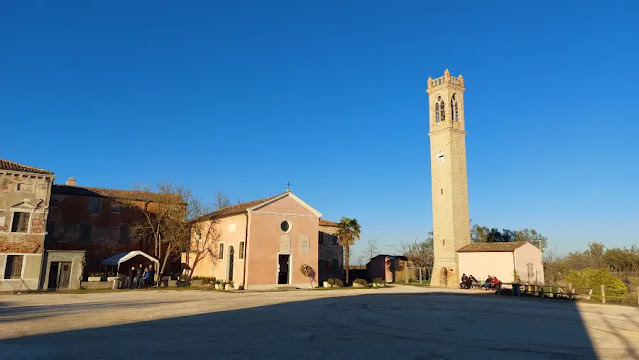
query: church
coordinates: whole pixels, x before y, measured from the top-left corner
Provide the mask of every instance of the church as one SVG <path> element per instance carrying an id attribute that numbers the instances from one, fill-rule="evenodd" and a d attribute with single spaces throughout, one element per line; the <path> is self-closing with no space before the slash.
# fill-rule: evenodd
<path id="1" fill-rule="evenodd" d="M 443 76 L 433 79 L 429 76 L 426 89 L 429 99 L 429 128 L 431 164 L 434 259 L 431 286 L 457 288 L 462 274 L 461 269 L 479 279 L 488 275 L 496 276 L 504 282 L 513 282 L 515 270 L 522 271 L 516 257 L 521 257 L 519 263 L 525 262 L 526 276 L 532 281 L 534 273 L 535 283 L 543 283 L 543 267 L 541 259 L 541 252 L 535 245 L 510 247 L 478 246 L 468 250 L 471 243 L 468 195 L 465 132 L 464 100 L 463 96 L 465 89 L 463 76 L 453 77 L 447 68 Z M 496 252 L 512 253 L 512 256 L 494 256 Z"/>

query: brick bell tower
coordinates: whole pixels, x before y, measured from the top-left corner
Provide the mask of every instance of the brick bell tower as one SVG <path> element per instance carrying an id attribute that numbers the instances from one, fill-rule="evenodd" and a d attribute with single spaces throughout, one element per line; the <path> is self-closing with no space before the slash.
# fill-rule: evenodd
<path id="1" fill-rule="evenodd" d="M 453 77 L 447 68 L 443 76 L 435 79 L 428 78 L 427 92 L 429 97 L 429 124 L 432 188 L 434 253 L 434 263 L 430 286 L 455 288 L 459 286 L 460 278 L 457 250 L 470 243 L 470 225 L 468 201 L 467 175 L 463 96 L 465 89 L 463 76 Z"/>

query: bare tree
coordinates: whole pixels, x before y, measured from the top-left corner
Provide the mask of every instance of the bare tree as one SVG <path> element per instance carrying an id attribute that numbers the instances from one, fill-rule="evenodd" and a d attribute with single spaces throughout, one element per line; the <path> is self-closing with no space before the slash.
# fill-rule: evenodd
<path id="1" fill-rule="evenodd" d="M 434 253 L 432 232 L 430 232 L 429 237 L 425 240 L 421 242 L 417 240 L 411 243 L 401 243 L 400 250 L 403 255 L 407 257 L 409 261 L 413 262 L 417 266 L 422 267 L 426 267 L 430 274 L 432 270 L 434 258 Z"/>
<path id="2" fill-rule="evenodd" d="M 194 197 L 191 191 L 180 185 L 163 182 L 154 187 L 146 186 L 137 187 L 133 190 L 147 193 L 154 192 L 154 200 L 146 202 L 142 208 L 144 218 L 131 225 L 131 235 L 141 238 L 151 238 L 154 242 L 154 255 L 162 262 L 157 272 L 160 276 L 164 273 L 168 259 L 172 256 L 188 250 L 190 246 L 191 223 L 188 221 L 206 213 L 209 209 L 200 200 Z M 128 206 L 139 207 L 135 203 Z"/>
<path id="3" fill-rule="evenodd" d="M 216 251 L 221 235 L 217 225 L 220 222 L 214 218 L 210 219 L 201 221 L 193 221 L 192 224 L 189 250 L 185 252 L 186 254 L 186 263 L 189 264 L 188 275 L 190 279 L 193 275 L 195 270 L 200 261 L 209 255 L 213 261 L 217 260 Z"/>
<path id="4" fill-rule="evenodd" d="M 378 255 L 379 255 L 379 249 L 377 246 L 377 241 L 373 240 L 369 240 L 365 249 L 365 255 L 369 258 L 365 261 L 367 262 L 374 257 Z"/>
<path id="5" fill-rule="evenodd" d="M 215 194 L 214 198 L 214 202 L 213 207 L 214 205 L 215 210 L 230 206 L 231 202 L 229 197 L 222 189 Z"/>

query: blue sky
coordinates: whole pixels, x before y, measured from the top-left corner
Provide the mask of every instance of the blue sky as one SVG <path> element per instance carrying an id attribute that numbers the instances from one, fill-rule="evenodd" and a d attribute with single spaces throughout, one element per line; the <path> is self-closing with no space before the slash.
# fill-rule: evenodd
<path id="1" fill-rule="evenodd" d="M 0 157 L 53 170 L 60 182 L 72 175 L 79 185 L 120 188 L 166 179 L 189 187 L 206 200 L 221 188 L 234 199 L 247 201 L 284 191 L 289 180 L 293 191 L 333 221 L 345 216 L 358 218 L 364 230 L 355 257 L 368 240 L 376 240 L 383 252 L 395 252 L 400 242 L 424 238 L 432 226 L 426 78 L 441 76 L 445 68 L 464 75 L 470 210 L 472 221 L 490 227 L 518 229 L 531 226 L 549 237 L 550 246 L 562 252 L 586 248 L 586 243 L 597 240 L 609 246 L 639 245 L 639 147 L 637 143 L 639 104 L 639 27 L 636 23 L 639 3 L 629 1 L 543 2 L 513 3 L 403 1 L 231 2 L 102 1 L 52 2 L 3 1 L 0 5 L 0 121 L 3 131 Z"/>

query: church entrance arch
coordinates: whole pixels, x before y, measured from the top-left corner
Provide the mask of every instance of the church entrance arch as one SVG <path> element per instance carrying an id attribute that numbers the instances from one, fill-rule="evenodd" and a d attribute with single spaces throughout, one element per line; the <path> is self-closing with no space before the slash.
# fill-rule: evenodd
<path id="1" fill-rule="evenodd" d="M 448 269 L 445 267 L 443 267 L 440 271 L 440 282 L 441 286 L 446 287 L 448 286 L 447 281 L 448 283 Z"/>

